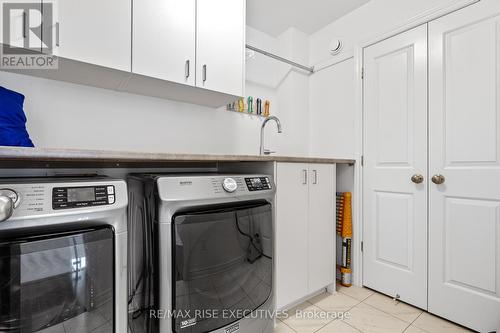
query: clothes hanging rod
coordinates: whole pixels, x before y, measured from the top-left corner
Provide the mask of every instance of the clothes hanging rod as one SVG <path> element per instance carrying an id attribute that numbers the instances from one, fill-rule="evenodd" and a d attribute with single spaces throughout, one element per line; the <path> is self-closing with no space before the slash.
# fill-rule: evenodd
<path id="1" fill-rule="evenodd" d="M 248 49 L 264 55 L 275 59 L 301 69 L 309 72 L 310 73 L 314 73 L 314 67 L 312 67 L 306 66 L 290 60 L 274 54 L 264 50 L 258 48 L 248 44 L 246 44 L 246 48 Z"/>

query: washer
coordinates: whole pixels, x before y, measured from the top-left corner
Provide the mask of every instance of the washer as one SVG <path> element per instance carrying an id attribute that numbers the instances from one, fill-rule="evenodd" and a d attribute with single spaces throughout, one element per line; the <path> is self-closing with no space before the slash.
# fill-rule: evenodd
<path id="1" fill-rule="evenodd" d="M 99 177 L 71 178 L 51 178 L 0 179 L 0 332 L 83 332 L 120 333 L 127 332 L 127 190 L 125 181 Z"/>
<path id="2" fill-rule="evenodd" d="M 129 217 L 129 228 L 131 235 L 129 247 L 130 256 L 129 297 L 131 301 L 129 312 L 129 325 L 133 332 L 190 333 L 212 332 L 229 333 L 237 332 L 246 333 L 272 332 L 274 327 L 273 256 L 274 239 L 273 226 L 273 204 L 275 189 L 272 177 L 267 175 L 171 175 L 144 174 L 130 176 L 128 181 L 130 202 Z"/>

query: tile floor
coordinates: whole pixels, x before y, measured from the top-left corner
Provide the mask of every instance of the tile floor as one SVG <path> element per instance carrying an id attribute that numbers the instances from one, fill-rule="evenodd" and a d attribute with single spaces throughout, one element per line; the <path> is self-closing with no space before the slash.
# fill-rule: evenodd
<path id="1" fill-rule="evenodd" d="M 278 321 L 274 333 L 357 333 L 361 332 L 368 333 L 441 333 L 472 332 L 464 328 L 404 303 L 396 302 L 386 296 L 365 288 L 353 287 L 348 288 L 337 286 L 338 293 L 332 295 L 327 293 L 316 296 L 293 309 L 288 311 L 289 317 Z M 316 314 L 315 318 L 298 318 L 296 310 Z M 336 319 L 326 315 L 349 311 L 350 317 Z"/>

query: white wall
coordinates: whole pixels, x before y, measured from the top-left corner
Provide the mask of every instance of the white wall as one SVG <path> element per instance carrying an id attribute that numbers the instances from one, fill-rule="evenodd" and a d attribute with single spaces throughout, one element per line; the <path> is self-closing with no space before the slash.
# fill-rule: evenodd
<path id="1" fill-rule="evenodd" d="M 411 19 L 427 11 L 450 4 L 457 2 L 459 0 L 371 0 L 371 1 L 352 12 L 333 22 L 310 36 L 310 50 L 309 55 L 311 64 L 315 64 L 331 58 L 328 52 L 328 46 L 333 37 L 337 37 L 341 38 L 345 44 L 344 52 L 352 52 L 353 47 L 360 42 L 389 31 L 408 22 Z"/>
<path id="2" fill-rule="evenodd" d="M 335 65 L 313 74 L 310 79 L 309 93 L 310 97 L 309 107 L 310 111 L 310 156 L 344 158 L 353 159 L 355 150 L 356 134 L 354 130 L 355 124 L 355 92 L 354 88 L 355 84 L 355 65 L 354 58 L 351 57 Z"/>
<path id="3" fill-rule="evenodd" d="M 349 158 L 354 158 L 361 152 L 356 152 L 356 126 L 355 75 L 356 71 L 353 53 L 354 47 L 381 34 L 389 32 L 403 25 L 413 18 L 426 12 L 455 2 L 458 0 L 371 0 L 370 2 L 332 23 L 310 36 L 309 41 L 309 56 L 310 64 L 321 67 L 337 63 L 313 74 L 310 80 L 310 99 L 309 106 L 311 114 L 311 126 L 310 151 L 311 155 Z M 330 56 L 328 46 L 333 38 L 341 38 L 345 45 L 343 52 L 336 56 Z M 350 59 L 345 61 L 337 62 L 341 59 Z"/>
<path id="4" fill-rule="evenodd" d="M 308 100 L 309 101 L 308 93 L 309 75 L 304 72 L 270 58 L 255 53 L 255 58 L 247 60 L 247 73 L 246 94 L 255 98 L 259 97 L 271 100 L 271 113 L 280 119 L 283 127 L 283 134 L 276 135 L 276 124 L 269 123 L 266 129 L 266 148 L 276 151 L 281 155 L 309 156 Z M 308 63 L 308 36 L 295 28 L 291 28 L 275 38 L 247 26 L 247 43 L 289 59 L 302 63 Z"/>
<path id="5" fill-rule="evenodd" d="M 255 155 L 259 153 L 259 139 L 261 123 L 263 119 L 226 111 L 222 108 L 218 109 L 102 89 L 4 72 L 0 72 L 0 85 L 26 95 L 25 110 L 28 120 L 27 128 L 36 147 L 51 148 L 98 149 L 152 152 L 230 154 L 248 154 Z M 298 116 L 307 102 L 307 77 L 296 77 L 290 73 L 290 69 L 286 67 L 280 71 L 286 73 L 274 89 L 249 82 L 247 86 L 247 95 L 260 96 L 271 101 L 271 113 L 281 116 L 285 130 L 283 135 L 277 135 L 274 123 L 266 131 L 268 147 L 282 154 L 297 155 L 307 155 L 307 127 L 302 131 L 302 118 Z M 300 50 L 300 56 L 307 58 L 308 45 L 297 45 L 301 43 L 307 43 L 307 37 L 294 30 L 286 32 L 283 37 L 276 39 L 253 29 L 249 29 L 248 38 L 253 44 L 265 43 L 276 46 L 288 55 L 295 50 Z M 250 67 L 248 71 L 249 77 L 259 69 Z M 279 109 L 280 99 L 285 100 L 283 109 Z"/>
<path id="6" fill-rule="evenodd" d="M 28 130 L 36 146 L 47 148 L 69 148 L 164 152 L 209 153 L 225 153 L 252 154 L 258 153 L 258 143 L 259 123 L 251 119 L 238 117 L 239 115 L 205 107 L 84 86 L 14 74 L 0 72 L 0 85 L 26 95 L 25 110 L 28 120 Z"/>
<path id="7" fill-rule="evenodd" d="M 188 104 L 19 75 L 0 72 L 0 85 L 21 92 L 27 96 L 25 110 L 28 117 L 28 129 L 35 144 L 40 147 L 55 148 L 76 148 L 163 152 L 241 154 L 257 154 L 259 146 L 259 132 L 262 118 Z M 273 123 L 266 131 L 266 146 L 282 155 L 302 155 L 355 158 L 354 89 L 354 60 L 347 60 L 310 76 L 301 71 L 257 55 L 254 62 L 248 61 L 246 94 L 271 100 L 271 113 L 282 119 L 284 134 L 278 135 Z M 413 17 L 435 7 L 450 3 L 457 0 L 371 0 L 370 2 L 310 36 L 292 27 L 276 38 L 248 27 L 246 42 L 302 63 L 322 64 L 336 61 L 328 53 L 327 47 L 333 36 L 340 36 L 347 47 L 337 58 L 345 58 L 357 43 L 401 25 Z"/>

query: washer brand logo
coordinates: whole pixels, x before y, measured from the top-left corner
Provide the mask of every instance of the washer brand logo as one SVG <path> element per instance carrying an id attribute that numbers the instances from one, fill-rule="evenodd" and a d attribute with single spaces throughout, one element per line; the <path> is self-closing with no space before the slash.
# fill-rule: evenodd
<path id="1" fill-rule="evenodd" d="M 181 181 L 178 183 L 182 186 L 188 186 L 193 184 L 193 182 L 191 181 Z"/>
<path id="2" fill-rule="evenodd" d="M 239 323 L 237 323 L 225 329 L 224 333 L 233 333 L 239 330 L 240 328 Z"/>
<path id="3" fill-rule="evenodd" d="M 197 318 L 193 318 L 191 319 L 185 320 L 181 322 L 181 329 L 187 328 L 188 327 L 193 326 L 197 324 L 196 319 Z"/>
<path id="4" fill-rule="evenodd" d="M 58 59 L 53 55 L 54 39 L 58 39 L 59 31 L 58 24 L 54 24 L 54 19 L 53 15 L 55 5 L 54 0 L 39 2 L 22 2 L 18 0 L 0 0 L 2 38 L 0 51 L 1 57 L 0 67 L 8 69 L 57 69 L 58 65 Z M 59 44 L 56 40 L 55 45 Z"/>

